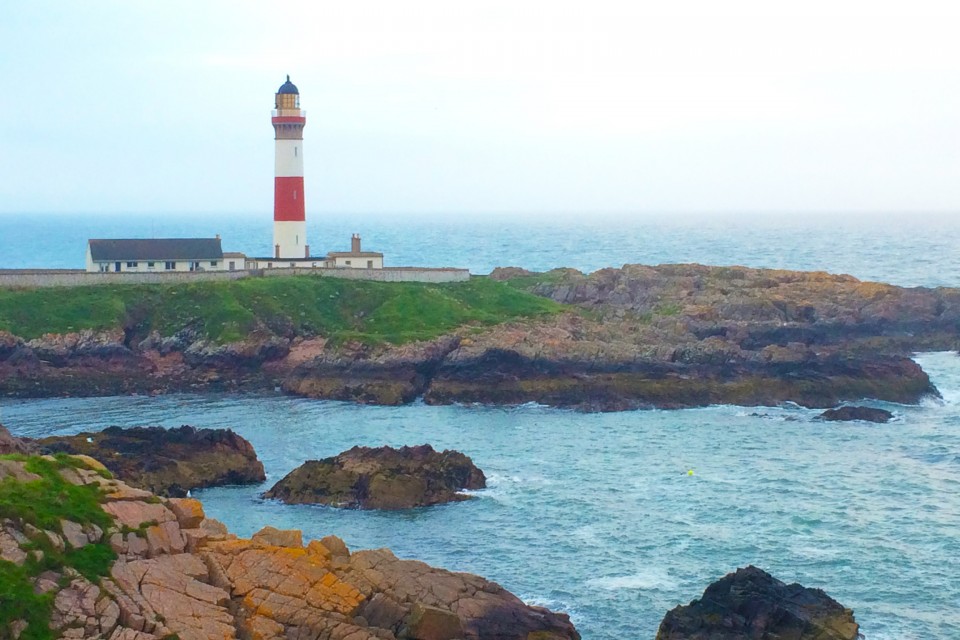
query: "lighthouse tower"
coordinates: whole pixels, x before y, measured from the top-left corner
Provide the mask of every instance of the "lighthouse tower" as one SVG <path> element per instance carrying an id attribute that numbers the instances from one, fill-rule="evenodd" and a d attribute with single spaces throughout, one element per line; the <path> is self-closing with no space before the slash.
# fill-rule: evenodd
<path id="1" fill-rule="evenodd" d="M 306 239 L 303 168 L 303 130 L 306 121 L 305 114 L 299 107 L 299 92 L 288 76 L 285 83 L 280 87 L 275 96 L 275 109 L 272 113 L 272 122 L 275 132 L 275 192 L 274 215 L 274 247 L 273 254 L 275 258 L 309 258 L 309 248 Z"/>

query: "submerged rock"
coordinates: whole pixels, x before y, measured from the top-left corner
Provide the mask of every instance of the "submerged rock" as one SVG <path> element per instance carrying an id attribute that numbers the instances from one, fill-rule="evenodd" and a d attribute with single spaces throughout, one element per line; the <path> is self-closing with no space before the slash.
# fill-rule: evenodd
<path id="1" fill-rule="evenodd" d="M 709 586 L 700 598 L 685 606 L 679 606 L 667 613 L 660 626 L 655 640 L 771 640 L 781 638 L 796 640 L 858 640 L 860 626 L 855 622 L 852 610 L 845 608 L 819 589 L 806 588 L 796 583 L 787 585 L 760 569 L 749 566 L 728 575 Z"/>
<path id="2" fill-rule="evenodd" d="M 124 481 L 160 495 L 182 497 L 191 489 L 232 484 L 249 484 L 265 481 L 264 469 L 251 444 L 245 439 L 229 429 L 199 429 L 187 425 L 172 429 L 165 429 L 161 427 L 108 428 L 98 433 L 85 432 L 72 436 L 52 436 L 36 441 L 45 451 L 87 455 L 102 461 L 111 472 Z"/>
<path id="3" fill-rule="evenodd" d="M 339 507 L 369 509 L 403 509 L 463 500 L 469 497 L 459 492 L 464 489 L 480 489 L 486 487 L 484 473 L 475 466 L 469 457 L 457 451 L 447 450 L 438 453 L 429 445 L 395 448 L 385 446 L 379 448 L 355 447 L 332 458 L 308 461 L 290 473 L 263 495 L 267 498 L 274 498 L 290 504 L 313 503 Z"/>
<path id="4" fill-rule="evenodd" d="M 76 542 L 93 545 L 113 560 L 83 577 L 68 566 L 60 566 L 60 555 L 43 564 L 26 562 L 42 537 L 60 537 L 60 532 L 41 530 L 18 518 L 3 518 L 3 508 L 23 509 L 23 505 L 0 505 L 0 551 L 6 560 L 20 565 L 23 579 L 0 612 L 0 621 L 14 639 L 29 627 L 29 637 L 110 638 L 117 640 L 160 640 L 177 636 L 180 640 L 323 638 L 329 640 L 579 640 L 580 636 L 566 615 L 526 604 L 494 582 L 471 574 L 451 572 L 411 560 L 399 560 L 387 549 L 351 552 L 341 539 L 331 536 L 303 544 L 301 531 L 265 528 L 248 539 L 239 539 L 217 521 L 207 518 L 199 501 L 188 499 L 164 500 L 83 466 L 62 463 L 60 474 L 73 485 L 98 485 L 100 505 L 114 523 L 105 529 L 84 525 L 89 538 Z M 35 594 L 48 593 L 53 605 L 49 613 L 36 606 Z M 25 461 L 8 461 L 26 475 Z"/>
<path id="5" fill-rule="evenodd" d="M 885 423 L 893 418 L 893 414 L 883 409 L 858 406 L 846 406 L 833 409 L 829 409 L 818 416 L 819 419 L 830 421 L 865 421 L 877 423 Z"/>

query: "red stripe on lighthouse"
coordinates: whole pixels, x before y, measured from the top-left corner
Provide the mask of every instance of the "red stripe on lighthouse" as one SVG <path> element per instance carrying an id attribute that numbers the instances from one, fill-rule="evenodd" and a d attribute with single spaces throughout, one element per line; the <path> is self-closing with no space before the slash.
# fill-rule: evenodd
<path id="1" fill-rule="evenodd" d="M 274 221 L 305 221 L 304 192 L 304 186 L 303 177 L 275 177 L 275 200 Z"/>

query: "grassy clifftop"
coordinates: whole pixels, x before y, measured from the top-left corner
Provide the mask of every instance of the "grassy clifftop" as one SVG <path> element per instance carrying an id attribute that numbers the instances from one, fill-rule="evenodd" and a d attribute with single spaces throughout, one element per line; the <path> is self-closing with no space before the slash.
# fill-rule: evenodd
<path id="1" fill-rule="evenodd" d="M 154 330 L 168 336 L 189 325 L 214 342 L 224 343 L 242 339 L 252 331 L 262 329 L 281 335 L 321 335 L 336 339 L 358 339 L 363 341 L 399 343 L 433 338 L 466 324 L 490 325 L 514 319 L 555 313 L 563 308 L 560 304 L 485 278 L 475 278 L 467 282 L 443 284 L 366 282 L 304 276 L 166 285 L 117 285 L 19 290 L 0 289 L 0 329 L 30 340 L 46 333 L 65 333 L 83 330 L 135 329 L 139 334 Z"/>

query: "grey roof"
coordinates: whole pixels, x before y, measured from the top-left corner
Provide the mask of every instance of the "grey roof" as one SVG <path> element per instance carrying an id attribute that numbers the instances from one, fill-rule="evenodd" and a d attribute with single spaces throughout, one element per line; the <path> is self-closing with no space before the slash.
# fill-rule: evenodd
<path id="1" fill-rule="evenodd" d="M 223 258 L 220 238 L 162 238 L 160 239 L 92 239 L 88 240 L 92 261 L 162 260 L 219 260 Z"/>
<path id="2" fill-rule="evenodd" d="M 286 82 L 281 86 L 277 92 L 279 94 L 299 94 L 297 87 L 290 81 L 290 77 L 288 74 L 286 77 Z"/>

